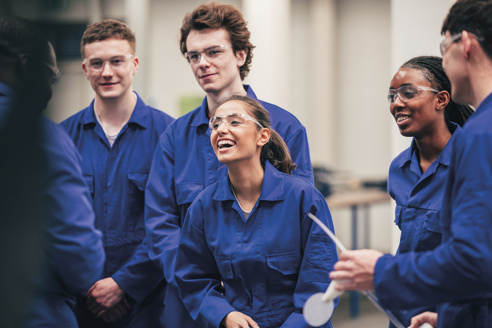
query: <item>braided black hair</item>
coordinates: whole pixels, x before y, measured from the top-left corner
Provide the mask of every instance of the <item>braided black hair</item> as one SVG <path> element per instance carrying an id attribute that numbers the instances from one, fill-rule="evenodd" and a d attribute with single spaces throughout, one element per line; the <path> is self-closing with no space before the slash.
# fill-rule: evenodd
<path id="1" fill-rule="evenodd" d="M 431 83 L 432 87 L 439 91 L 447 91 L 451 96 L 451 84 L 442 67 L 442 58 L 434 56 L 418 56 L 409 60 L 400 67 L 400 69 L 407 68 L 415 69 L 421 71 L 424 77 Z M 471 106 L 459 104 L 451 99 L 445 109 L 445 119 L 449 129 L 451 130 L 449 122 L 453 122 L 462 127 L 467 120 L 474 112 Z"/>

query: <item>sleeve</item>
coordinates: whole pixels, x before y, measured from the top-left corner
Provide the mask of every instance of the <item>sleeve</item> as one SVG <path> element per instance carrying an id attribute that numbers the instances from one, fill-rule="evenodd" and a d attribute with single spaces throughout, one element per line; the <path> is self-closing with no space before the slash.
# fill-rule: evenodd
<path id="1" fill-rule="evenodd" d="M 329 273 L 338 259 L 336 246 L 321 228 L 309 218 L 308 213 L 316 215 L 330 230 L 334 232 L 334 227 L 327 203 L 324 199 L 318 199 L 305 214 L 302 220 L 301 225 L 303 252 L 303 257 L 297 284 L 294 294 L 294 304 L 297 310 L 292 313 L 282 325 L 281 328 L 289 328 L 310 327 L 303 318 L 302 311 L 305 303 L 312 294 L 320 292 L 325 292 L 330 282 Z M 331 327 L 331 323 L 329 322 L 323 327 Z M 338 304 L 338 298 L 335 301 L 335 308 Z"/>
<path id="2" fill-rule="evenodd" d="M 386 255 L 379 259 L 375 267 L 374 281 L 376 292 L 383 305 L 389 308 L 402 308 L 433 305 L 463 299 L 490 296 L 492 270 L 492 202 L 492 187 L 490 183 L 492 179 L 492 138 L 472 136 L 460 139 L 461 147 L 456 148 L 450 168 L 442 212 L 442 220 L 451 221 L 450 230 L 443 233 L 450 236 L 432 252 L 402 254 L 396 257 Z"/>
<path id="3" fill-rule="evenodd" d="M 148 251 L 149 257 L 163 273 L 165 280 L 169 283 L 174 283 L 174 278 L 175 256 L 179 241 L 181 222 L 179 209 L 177 205 L 175 193 L 174 166 L 174 148 L 173 131 L 171 126 L 161 135 L 155 152 L 150 171 L 145 193 L 145 223 L 148 239 Z"/>
<path id="4" fill-rule="evenodd" d="M 138 303 L 142 303 L 146 297 L 150 294 L 163 279 L 162 273 L 150 259 L 148 253 L 148 237 L 146 237 L 137 248 L 136 252 L 129 261 L 112 276 L 112 277 L 119 286 Z"/>
<path id="5" fill-rule="evenodd" d="M 302 177 L 306 179 L 314 185 L 314 181 L 313 170 L 311 161 L 308 141 L 307 134 L 305 129 L 302 125 L 297 131 L 297 132 L 290 137 L 285 139 L 285 141 L 290 151 L 291 156 L 293 161 L 297 166 L 296 170 L 291 174 Z"/>
<path id="6" fill-rule="evenodd" d="M 60 127 L 48 127 L 48 141 L 44 146 L 49 162 L 47 181 L 46 199 L 47 230 L 49 238 L 49 258 L 53 260 L 53 264 L 63 284 L 73 293 L 85 293 L 90 286 L 101 277 L 105 260 L 105 255 L 100 231 L 96 230 L 94 225 L 95 217 L 91 204 L 89 192 L 80 168 L 81 158 L 72 142 Z"/>
<path id="7" fill-rule="evenodd" d="M 202 327 L 219 327 L 220 323 L 227 314 L 237 310 L 232 307 L 221 293 L 221 277 L 216 264 L 215 259 L 206 241 L 204 232 L 203 221 L 203 214 L 201 207 L 200 200 L 195 200 L 189 209 L 184 223 L 177 253 L 176 266 L 176 283 L 182 300 L 192 318 Z"/>

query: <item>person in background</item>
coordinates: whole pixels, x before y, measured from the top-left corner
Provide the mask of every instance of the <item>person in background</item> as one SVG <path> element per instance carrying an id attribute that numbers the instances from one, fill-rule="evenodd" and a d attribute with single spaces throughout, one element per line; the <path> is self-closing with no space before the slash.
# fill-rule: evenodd
<path id="1" fill-rule="evenodd" d="M 139 68 L 139 60 L 137 56 L 135 35 L 126 24 L 108 18 L 88 26 L 81 40 L 82 68 L 95 93 L 95 97 L 89 106 L 62 122 L 61 126 L 68 132 L 82 156 L 82 168 L 85 180 L 91 192 L 94 210 L 96 214 L 96 227 L 102 231 L 107 258 L 102 279 L 95 283 L 88 292 L 79 313 L 79 322 L 82 327 L 102 327 L 118 322 L 117 327 L 158 327 L 161 314 L 163 310 L 164 284 L 162 274 L 148 257 L 144 221 L 144 193 L 152 158 L 159 136 L 173 120 L 170 116 L 161 111 L 148 106 L 143 101 L 132 89 L 132 80 Z"/>
<path id="2" fill-rule="evenodd" d="M 402 65 L 393 77 L 389 88 L 388 99 L 390 110 L 402 135 L 413 138 L 411 145 L 394 159 L 390 165 L 388 183 L 388 193 L 396 201 L 395 222 L 401 230 L 400 242 L 397 254 L 432 250 L 441 243 L 442 232 L 439 217 L 454 141 L 461 132 L 461 128 L 473 111 L 471 107 L 453 102 L 451 98 L 451 85 L 442 67 L 442 58 L 431 56 L 419 56 L 411 59 Z M 436 310 L 432 307 L 398 311 L 392 311 L 403 325 L 408 326 L 413 316 L 427 310 Z"/>
<path id="3" fill-rule="evenodd" d="M 80 166 L 80 157 L 73 143 L 62 129 L 41 115 L 52 95 L 52 88 L 59 77 L 55 54 L 51 45 L 38 28 L 28 21 L 17 17 L 0 17 L 0 145 L 1 159 L 0 207 L 2 211 L 0 249 L 3 267 L 0 279 L 2 286 L 0 327 L 78 327 L 74 311 L 76 297 L 84 294 L 102 273 L 105 256 L 100 233 L 94 226 L 94 214 L 90 202 L 88 189 L 83 178 Z"/>
<path id="4" fill-rule="evenodd" d="M 329 273 L 337 258 L 336 246 L 316 223 L 309 218 L 308 213 L 316 215 L 333 231 L 333 225 L 326 200 L 314 186 L 303 179 L 289 175 L 295 167 L 291 160 L 288 149 L 280 136 L 271 128 L 268 113 L 258 102 L 248 97 L 236 95 L 229 98 L 217 109 L 209 124 L 212 131 L 210 141 L 218 160 L 227 166 L 228 175 L 200 193 L 190 207 L 184 222 L 176 260 L 176 280 L 181 297 L 191 316 L 200 327 L 224 327 L 228 328 L 309 327 L 302 315 L 302 309 L 308 297 L 315 292 L 324 292 L 329 284 Z M 332 327 L 330 322 L 323 327 Z M 222 292 L 221 282 L 225 285 Z"/>
<path id="5" fill-rule="evenodd" d="M 165 299 L 165 313 L 163 319 L 167 327 L 195 327 L 180 299 L 174 280 L 174 263 L 182 222 L 191 203 L 202 190 L 228 174 L 223 164 L 219 163 L 210 144 L 210 132 L 208 122 L 221 102 L 235 93 L 258 100 L 250 86 L 241 84 L 250 69 L 254 47 L 250 41 L 250 33 L 241 12 L 231 5 L 211 3 L 198 7 L 184 17 L 181 29 L 180 48 L 189 64 L 197 82 L 206 94 L 201 106 L 176 120 L 160 138 L 154 157 L 146 190 L 146 226 L 149 239 L 149 251 L 150 257 L 162 271 L 168 284 Z M 273 127 L 286 142 L 294 162 L 297 166 L 293 174 L 314 182 L 306 130 L 294 116 L 280 107 L 260 101 L 270 115 Z"/>
<path id="6" fill-rule="evenodd" d="M 425 252 L 411 252 L 394 256 L 382 254 L 373 250 L 360 250 L 341 253 L 341 261 L 335 265 L 335 271 L 330 274 L 332 279 L 352 279 L 351 283 L 340 285 L 339 290 L 365 290 L 374 288 L 382 305 L 390 310 L 439 305 L 436 313 L 426 312 L 412 319 L 411 327 L 417 327 L 425 321 L 436 327 L 492 327 L 492 238 L 492 184 L 492 172 L 490 164 L 492 160 L 492 83 L 492 0 L 458 0 L 451 8 L 443 24 L 442 31 L 444 38 L 441 44 L 441 53 L 443 57 L 443 67 L 452 85 L 451 97 L 456 102 L 473 106 L 477 109 L 464 126 L 461 133 L 454 141 L 441 213 L 442 231 L 442 243 L 433 250 Z"/>

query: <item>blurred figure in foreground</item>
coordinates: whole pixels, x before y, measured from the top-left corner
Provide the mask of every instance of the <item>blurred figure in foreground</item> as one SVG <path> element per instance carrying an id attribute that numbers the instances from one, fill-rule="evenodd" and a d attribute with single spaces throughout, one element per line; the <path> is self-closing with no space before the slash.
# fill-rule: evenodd
<path id="1" fill-rule="evenodd" d="M 88 190 L 83 179 L 80 167 L 80 156 L 68 136 L 52 122 L 40 116 L 52 95 L 52 87 L 59 77 L 54 51 L 49 42 L 35 26 L 26 20 L 14 17 L 1 17 L 0 22 L 0 152 L 2 156 L 0 163 L 0 206 L 2 213 L 0 224 L 0 253 L 4 267 L 1 271 L 0 327 L 78 327 L 73 310 L 77 295 L 83 295 L 100 276 L 105 257 L 100 234 L 94 227 L 94 214 L 91 207 Z"/>

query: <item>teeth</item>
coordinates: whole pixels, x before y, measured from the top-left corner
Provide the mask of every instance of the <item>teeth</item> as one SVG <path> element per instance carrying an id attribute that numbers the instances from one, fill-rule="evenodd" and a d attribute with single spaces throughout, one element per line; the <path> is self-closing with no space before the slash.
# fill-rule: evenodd
<path id="1" fill-rule="evenodd" d="M 397 122 L 401 122 L 406 120 L 410 117 L 408 116 L 400 116 L 397 118 Z"/>
<path id="2" fill-rule="evenodd" d="M 220 148 L 224 147 L 228 145 L 229 146 L 233 146 L 236 144 L 232 141 L 228 140 L 222 140 L 218 142 L 218 147 Z"/>

